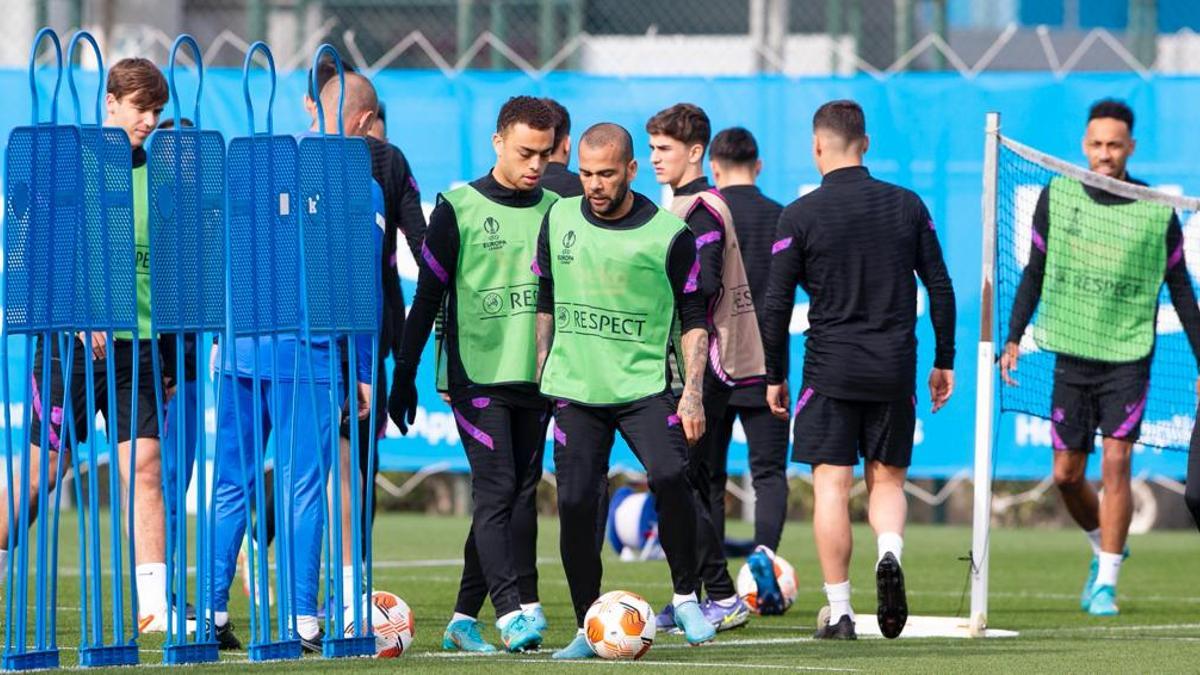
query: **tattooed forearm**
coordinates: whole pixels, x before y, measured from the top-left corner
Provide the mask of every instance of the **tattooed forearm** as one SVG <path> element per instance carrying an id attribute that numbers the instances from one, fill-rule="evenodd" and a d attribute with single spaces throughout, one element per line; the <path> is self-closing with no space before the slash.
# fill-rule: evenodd
<path id="1" fill-rule="evenodd" d="M 681 412 L 686 412 L 690 414 L 698 414 L 702 409 L 703 376 L 707 366 L 708 334 L 704 329 L 693 329 L 683 335 L 682 340 L 685 368 L 685 385 L 681 400 Z"/>
<path id="2" fill-rule="evenodd" d="M 542 371 L 553 341 L 554 331 L 554 324 L 553 317 L 547 313 L 538 313 L 536 327 L 536 342 L 537 358 L 536 377 L 540 381 Z"/>

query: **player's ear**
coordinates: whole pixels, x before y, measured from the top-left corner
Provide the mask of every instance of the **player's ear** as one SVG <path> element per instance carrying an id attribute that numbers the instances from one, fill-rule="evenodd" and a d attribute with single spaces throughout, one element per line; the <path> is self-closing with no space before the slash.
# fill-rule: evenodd
<path id="1" fill-rule="evenodd" d="M 627 168 L 627 183 L 632 184 L 636 178 L 638 167 L 638 163 L 635 157 L 629 161 Z"/>
<path id="2" fill-rule="evenodd" d="M 865 155 L 869 149 L 870 143 L 870 139 L 869 135 L 864 135 L 863 139 L 861 143 L 861 154 Z"/>
<path id="3" fill-rule="evenodd" d="M 497 156 L 501 154 L 503 146 L 503 137 L 501 133 L 497 132 L 493 134 L 492 140 L 493 148 Z"/>
<path id="4" fill-rule="evenodd" d="M 761 158 L 755 161 L 754 174 L 756 178 L 761 174 L 762 167 L 762 163 Z"/>
<path id="5" fill-rule="evenodd" d="M 709 165 L 712 176 L 715 183 L 719 183 L 721 171 L 718 162 L 710 158 Z"/>
<path id="6" fill-rule="evenodd" d="M 1132 156 L 1136 149 L 1137 144 L 1135 138 L 1131 137 L 1130 140 L 1130 147 L 1129 151 L 1128 156 Z"/>
<path id="7" fill-rule="evenodd" d="M 105 100 L 106 112 L 108 116 L 112 116 L 115 112 L 117 107 L 118 101 L 117 97 L 111 93 L 106 93 Z"/>
<path id="8" fill-rule="evenodd" d="M 688 151 L 688 161 L 692 164 L 699 164 L 703 158 L 705 150 L 705 146 L 697 143 L 691 146 Z"/>

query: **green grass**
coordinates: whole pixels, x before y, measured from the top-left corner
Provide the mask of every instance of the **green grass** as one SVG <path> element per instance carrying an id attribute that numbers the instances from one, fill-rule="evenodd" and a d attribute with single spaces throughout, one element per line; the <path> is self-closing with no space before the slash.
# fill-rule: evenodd
<path id="1" fill-rule="evenodd" d="M 820 643 L 810 640 L 816 612 L 824 601 L 808 523 L 788 523 L 781 553 L 796 565 L 801 587 L 797 603 L 785 617 L 755 618 L 748 627 L 721 634 L 715 644 L 689 649 L 679 637 L 662 635 L 639 665 L 592 662 L 586 665 L 551 663 L 549 651 L 565 644 L 575 632 L 565 579 L 557 551 L 558 521 L 543 520 L 539 545 L 542 600 L 551 625 L 543 652 L 528 656 L 461 657 L 440 652 L 441 634 L 452 610 L 460 571 L 461 544 L 469 523 L 464 519 L 382 514 L 376 524 L 375 586 L 401 595 L 413 608 L 417 631 L 413 649 L 399 661 L 330 661 L 309 657 L 298 663 L 247 664 L 245 653 L 224 654 L 222 665 L 201 667 L 268 672 L 322 672 L 378 669 L 454 673 L 491 673 L 500 668 L 534 671 L 627 671 L 630 667 L 663 672 L 714 670 L 838 669 L 897 672 L 1139 672 L 1196 671 L 1200 649 L 1200 590 L 1194 583 L 1200 539 L 1194 532 L 1161 532 L 1132 538 L 1133 555 L 1122 570 L 1119 618 L 1094 620 L 1078 610 L 1078 595 L 1089 557 L 1083 534 L 1068 530 L 1003 530 L 993 533 L 990 626 L 1020 631 L 1020 637 L 982 640 L 920 639 L 862 639 L 855 643 Z M 960 560 L 970 548 L 970 531 L 964 528 L 919 526 L 908 531 L 904 555 L 911 614 L 953 616 L 966 612 L 966 563 Z M 63 514 L 59 638 L 64 666 L 74 664 L 79 624 L 75 521 Z M 657 608 L 671 596 L 666 563 L 622 563 L 606 550 L 604 589 L 627 589 L 644 595 Z M 854 531 L 859 550 L 852 571 L 856 612 L 873 614 L 874 539 L 863 525 Z M 235 579 L 232 613 L 243 637 L 247 624 L 245 599 Z M 139 640 L 143 664 L 159 663 L 161 639 L 151 636 Z M 484 611 L 485 638 L 498 642 L 489 605 Z M 730 523 L 731 536 L 750 536 L 744 523 Z"/>

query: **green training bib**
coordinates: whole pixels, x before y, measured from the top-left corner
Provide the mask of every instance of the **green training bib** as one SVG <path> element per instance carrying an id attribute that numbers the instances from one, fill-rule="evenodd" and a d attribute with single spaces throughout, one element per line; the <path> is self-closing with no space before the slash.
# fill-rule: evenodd
<path id="1" fill-rule="evenodd" d="M 145 164 L 132 169 L 132 186 L 136 276 L 137 310 L 139 339 L 151 339 L 151 308 L 150 245 L 148 195 L 148 176 Z M 113 334 L 116 339 L 132 339 L 132 333 L 128 331 L 119 331 Z"/>
<path id="2" fill-rule="evenodd" d="M 665 391 L 667 356 L 677 309 L 667 269 L 668 254 L 675 239 L 686 227 L 683 221 L 661 208 L 650 221 L 634 229 L 607 229 L 593 225 L 581 214 L 581 197 L 562 199 L 549 215 L 549 238 L 554 294 L 555 337 L 542 375 L 541 390 L 544 395 L 592 405 L 618 405 L 633 402 Z"/>
<path id="3" fill-rule="evenodd" d="M 442 194 L 443 198 L 454 210 L 458 226 L 460 245 L 455 275 L 457 335 L 460 357 L 466 374 L 472 383 L 486 385 L 536 382 L 536 314 L 538 279 L 531 270 L 538 235 L 545 214 L 558 197 L 545 190 L 540 201 L 531 207 L 512 207 L 493 202 L 469 184 Z"/>
<path id="4" fill-rule="evenodd" d="M 1153 350 L 1158 299 L 1166 268 L 1165 235 L 1173 213 L 1171 207 L 1143 202 L 1114 205 L 1099 204 L 1088 195 L 1079 181 L 1056 176 L 1049 186 L 1049 236 L 1046 245 L 1047 259 L 1035 338 L 1041 349 L 1093 360 L 1115 363 L 1137 361 Z"/>

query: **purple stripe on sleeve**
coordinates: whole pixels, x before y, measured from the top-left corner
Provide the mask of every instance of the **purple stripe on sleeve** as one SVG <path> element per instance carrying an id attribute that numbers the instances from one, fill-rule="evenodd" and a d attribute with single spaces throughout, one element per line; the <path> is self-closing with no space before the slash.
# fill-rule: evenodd
<path id="1" fill-rule="evenodd" d="M 1046 243 L 1041 234 L 1037 231 L 1036 227 L 1031 227 L 1031 238 L 1032 242 L 1042 253 L 1046 253 Z"/>
<path id="2" fill-rule="evenodd" d="M 696 238 L 696 248 L 698 250 L 709 244 L 722 240 L 723 236 L 722 232 L 718 230 L 715 230 L 704 234 Z"/>
<path id="3" fill-rule="evenodd" d="M 494 451 L 495 449 L 493 440 L 491 436 L 474 425 L 457 409 L 455 407 L 454 412 L 455 418 L 462 430 L 477 441 L 489 449 Z"/>
<path id="4" fill-rule="evenodd" d="M 680 417 L 676 414 L 672 414 L 667 417 L 667 427 L 673 427 L 678 426 L 681 422 Z"/>
<path id="5" fill-rule="evenodd" d="M 567 437 L 564 431 L 556 424 L 553 431 L 555 441 L 563 446 L 567 446 Z"/>
<path id="6" fill-rule="evenodd" d="M 1168 269 L 1172 269 L 1182 260 L 1184 255 L 1183 243 L 1181 240 L 1178 246 L 1168 259 Z"/>
<path id="7" fill-rule="evenodd" d="M 449 275 L 446 271 L 434 256 L 425 243 L 422 243 L 422 257 L 429 268 L 442 283 L 448 283 L 449 279 Z"/>
<path id="8" fill-rule="evenodd" d="M 540 277 L 544 276 L 538 262 L 536 255 L 532 261 L 530 269 L 536 276 Z"/>
<path id="9" fill-rule="evenodd" d="M 698 288 L 698 280 L 700 272 L 700 264 L 699 259 L 696 259 L 689 271 L 683 291 L 685 294 L 696 292 Z"/>
<path id="10" fill-rule="evenodd" d="M 786 237 L 775 242 L 772 247 L 772 255 L 775 255 L 785 250 L 790 247 L 793 241 L 793 237 Z"/>

